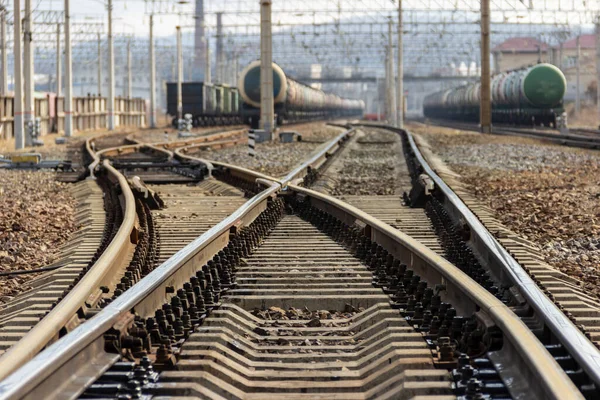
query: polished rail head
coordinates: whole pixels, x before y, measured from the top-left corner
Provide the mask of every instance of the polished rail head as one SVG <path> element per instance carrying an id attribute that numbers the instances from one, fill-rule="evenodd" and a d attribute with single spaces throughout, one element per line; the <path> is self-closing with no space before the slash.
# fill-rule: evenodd
<path id="1" fill-rule="evenodd" d="M 473 213 L 431 167 L 423 156 L 410 132 L 385 125 L 364 125 L 383 128 L 397 132 L 405 132 L 412 150 L 424 171 L 434 182 L 463 217 L 474 235 L 485 244 L 496 261 L 501 264 L 511 280 L 544 322 L 565 347 L 594 383 L 600 388 L 600 351 L 564 314 L 540 289 L 527 273 L 496 239 Z"/>
<path id="2" fill-rule="evenodd" d="M 92 292 L 102 285 L 104 281 L 116 273 L 115 269 L 123 263 L 129 253 L 130 247 L 130 238 L 136 219 L 136 209 L 134 196 L 125 177 L 112 167 L 109 162 L 105 160 L 104 167 L 108 172 L 118 183 L 121 189 L 125 206 L 122 223 L 113 239 L 103 253 L 89 270 L 79 281 L 71 291 L 19 341 L 0 357 L 0 380 L 5 378 L 19 367 L 31 359 L 52 340 L 85 302 Z"/>
<path id="3" fill-rule="evenodd" d="M 410 133 L 406 132 L 412 149 L 423 168 L 425 173 L 431 177 L 437 186 L 462 215 L 474 234 L 482 241 L 509 275 L 512 281 L 549 328 L 557 337 L 595 384 L 600 388 L 600 351 L 566 316 L 544 293 L 521 266 L 497 240 L 473 213 L 441 178 L 433 170 L 424 158 Z"/>
<path id="4" fill-rule="evenodd" d="M 326 159 L 331 151 L 335 149 L 338 145 L 349 137 L 355 130 L 355 128 L 350 128 L 337 136 L 325 144 L 323 148 L 306 161 L 302 163 L 281 179 L 281 182 L 284 186 L 293 181 L 299 179 L 299 176 L 305 172 L 310 167 L 312 168 L 320 166 Z"/>
<path id="5" fill-rule="evenodd" d="M 99 338 L 118 321 L 120 317 L 130 312 L 134 309 L 165 282 L 187 262 L 218 237 L 227 232 L 248 214 L 252 212 L 280 190 L 281 186 L 277 182 L 268 181 L 269 187 L 249 200 L 229 216 L 190 243 L 150 273 L 134 286 L 115 299 L 110 304 L 84 324 L 79 326 L 66 336 L 62 338 L 37 355 L 29 362 L 0 382 L 0 399 L 19 399 L 29 394 L 38 385 L 52 375 L 54 371 L 58 369 Z"/>
<path id="6" fill-rule="evenodd" d="M 440 275 L 439 282 L 428 282 L 431 284 L 444 282 L 447 286 L 451 285 L 457 289 L 458 296 L 452 296 L 460 302 L 460 296 L 466 296 L 478 307 L 489 315 L 502 331 L 519 356 L 523 358 L 525 362 L 536 375 L 537 382 L 532 382 L 532 387 L 539 385 L 543 391 L 543 396 L 539 399 L 583 399 L 582 395 L 557 362 L 519 317 L 493 295 L 458 268 L 415 239 L 357 208 L 331 196 L 308 189 L 288 184 L 288 189 L 327 204 L 333 211 L 347 213 L 353 219 L 358 220 L 370 227 L 372 236 L 380 243 L 386 238 L 392 248 L 387 251 L 402 253 L 398 245 L 410 252 L 413 265 L 421 260 L 425 262 L 427 267 L 436 270 Z"/>

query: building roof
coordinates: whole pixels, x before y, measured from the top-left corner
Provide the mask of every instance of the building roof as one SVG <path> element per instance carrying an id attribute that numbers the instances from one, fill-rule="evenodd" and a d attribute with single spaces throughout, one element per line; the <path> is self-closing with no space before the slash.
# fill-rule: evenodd
<path id="1" fill-rule="evenodd" d="M 542 51 L 547 51 L 549 46 L 545 43 L 531 37 L 514 37 L 516 38 L 511 38 L 496 46 L 492 50 L 492 52 L 513 53 L 523 53 L 538 52 L 540 47 Z"/>
<path id="2" fill-rule="evenodd" d="M 580 41 L 580 46 L 583 50 L 583 48 L 594 48 L 595 50 L 596 45 L 595 40 L 595 36 L 596 35 L 592 34 L 579 35 Z M 563 49 L 576 49 L 576 37 L 567 41 L 563 42 Z"/>

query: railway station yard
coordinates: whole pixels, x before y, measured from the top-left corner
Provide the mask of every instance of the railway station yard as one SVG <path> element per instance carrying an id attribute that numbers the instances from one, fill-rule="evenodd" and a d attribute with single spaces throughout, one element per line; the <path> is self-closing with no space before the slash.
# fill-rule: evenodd
<path id="1" fill-rule="evenodd" d="M 494 210 L 497 218 L 509 228 L 539 245 L 546 261 L 566 273 L 579 279 L 589 293 L 600 296 L 600 193 L 600 152 L 550 144 L 542 141 L 511 136 L 495 136 L 419 124 L 409 124 L 408 129 L 423 136 L 438 156 L 455 172 L 461 175 L 461 181 L 469 185 L 472 193 L 486 205 Z"/>

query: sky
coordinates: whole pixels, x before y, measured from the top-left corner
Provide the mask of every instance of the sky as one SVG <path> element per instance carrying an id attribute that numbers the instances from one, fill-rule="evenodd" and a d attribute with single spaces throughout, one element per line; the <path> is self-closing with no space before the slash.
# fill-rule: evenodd
<path id="1" fill-rule="evenodd" d="M 389 16 L 396 17 L 396 2 L 389 0 L 273 0 L 273 24 L 282 23 L 316 23 L 359 16 L 369 20 L 380 20 Z M 190 29 L 193 24 L 194 0 L 113 0 L 115 32 L 143 36 L 148 32 L 148 15 L 152 10 L 159 14 L 155 18 L 156 36 L 172 36 L 176 25 L 181 25 Z M 498 22 L 508 20 L 525 22 L 529 20 L 551 22 L 555 21 L 562 22 L 567 20 L 576 23 L 580 20 L 591 20 L 600 9 L 600 0 L 491 0 L 492 19 Z M 215 12 L 225 11 L 224 25 L 259 24 L 259 0 L 205 0 L 205 7 L 207 24 L 215 26 Z M 450 21 L 453 17 L 452 11 L 456 8 L 475 11 L 479 9 L 480 0 L 403 0 L 403 7 L 407 10 L 421 10 L 426 9 L 447 10 L 439 14 Z M 106 0 L 71 0 L 71 12 L 74 21 L 106 20 Z M 35 10 L 63 10 L 65 0 L 32 0 Z M 12 0 L 0 0 L 9 4 L 8 9 L 12 10 Z M 478 17 L 476 12 L 471 15 L 476 21 Z"/>

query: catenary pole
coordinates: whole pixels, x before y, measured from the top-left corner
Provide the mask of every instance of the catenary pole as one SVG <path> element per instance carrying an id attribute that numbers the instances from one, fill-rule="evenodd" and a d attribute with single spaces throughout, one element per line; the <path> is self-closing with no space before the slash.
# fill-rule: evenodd
<path id="1" fill-rule="evenodd" d="M 65 24 L 65 83 L 64 106 L 64 122 L 65 136 L 70 137 L 73 133 L 73 100 L 72 93 L 73 89 L 72 84 L 72 54 L 70 28 L 71 30 L 70 21 L 70 0 L 65 0 L 64 12 Z"/>
<path id="2" fill-rule="evenodd" d="M 0 56 L 2 72 L 1 77 L 2 81 L 0 84 L 0 95 L 6 95 L 8 92 L 8 66 L 7 45 L 6 14 L 7 12 L 5 8 L 0 11 L 0 42 L 1 40 L 0 49 L 1 54 Z"/>
<path id="3" fill-rule="evenodd" d="M 56 53 L 56 93 L 57 97 L 61 97 L 62 85 L 62 63 L 61 40 L 61 30 L 60 23 L 57 23 L 57 33 L 56 48 L 57 46 Z"/>
<path id="4" fill-rule="evenodd" d="M 112 15 L 113 9 L 112 0 L 108 0 L 108 38 L 109 72 L 109 84 L 107 104 L 108 122 L 108 130 L 114 130 L 116 125 L 115 120 L 115 79 L 114 56 L 114 43 L 112 28 L 113 30 L 112 24 L 113 20 Z"/>
<path id="5" fill-rule="evenodd" d="M 576 114 L 580 113 L 581 104 L 580 99 L 580 81 L 581 53 L 580 38 L 579 34 L 576 39 L 576 104 L 575 108 Z"/>
<path id="6" fill-rule="evenodd" d="M 33 24 L 31 0 L 25 0 L 25 12 L 23 20 L 23 49 L 24 97 L 24 108 L 23 112 L 25 132 L 25 146 L 31 146 L 33 138 L 32 134 L 35 109 L 34 98 L 35 82 L 34 78 L 33 33 Z"/>
<path id="7" fill-rule="evenodd" d="M 132 60 L 131 43 L 131 39 L 129 39 L 127 45 L 127 96 L 128 100 L 133 98 L 132 77 Z"/>
<path id="8" fill-rule="evenodd" d="M 153 15 L 150 15 L 149 29 L 150 29 L 149 39 L 150 67 L 150 127 L 155 129 L 156 125 L 156 61 L 155 57 L 154 36 L 153 32 L 154 24 Z"/>
<path id="9" fill-rule="evenodd" d="M 480 80 L 481 84 L 480 101 L 480 117 L 481 133 L 491 133 L 492 127 L 491 112 L 492 114 L 491 95 L 491 82 L 490 59 L 490 0 L 481 0 L 481 75 Z"/>
<path id="10" fill-rule="evenodd" d="M 396 125 L 397 120 L 396 109 L 396 93 L 394 60 L 393 37 L 393 23 L 391 19 L 388 22 L 388 55 L 387 59 L 388 63 L 387 67 L 389 80 L 387 88 L 388 92 L 388 102 L 389 100 L 388 108 L 389 112 L 388 119 L 388 123 L 392 125 Z"/>
<path id="11" fill-rule="evenodd" d="M 181 27 L 179 26 L 176 27 L 177 33 L 176 35 L 177 39 L 177 116 L 179 120 L 183 119 L 182 96 L 183 65 L 182 44 Z"/>
<path id="12" fill-rule="evenodd" d="M 404 116 L 404 100 L 403 77 L 403 21 L 402 0 L 399 0 L 398 11 L 398 34 L 397 32 L 398 38 L 397 63 L 398 74 L 397 72 L 397 91 L 396 95 L 397 111 L 397 128 L 403 128 Z"/>
<path id="13" fill-rule="evenodd" d="M 15 148 L 18 150 L 24 148 L 25 143 L 24 138 L 23 109 L 23 81 L 22 60 L 21 37 L 22 33 L 21 28 L 21 4 L 20 0 L 13 0 L 14 9 L 13 12 L 13 30 L 14 44 L 13 48 L 14 58 L 14 122 Z"/>
<path id="14" fill-rule="evenodd" d="M 261 49 L 261 66 L 260 70 L 261 82 L 261 97 L 260 124 L 261 128 L 266 131 L 267 137 L 272 137 L 272 132 L 274 128 L 274 105 L 272 55 L 272 36 L 271 13 L 271 0 L 261 0 L 261 39 L 260 43 Z"/>
<path id="15" fill-rule="evenodd" d="M 97 92 L 98 96 L 101 96 L 102 92 L 102 54 L 101 39 L 101 35 L 99 32 L 97 35 L 97 49 L 98 53 L 97 74 Z"/>

